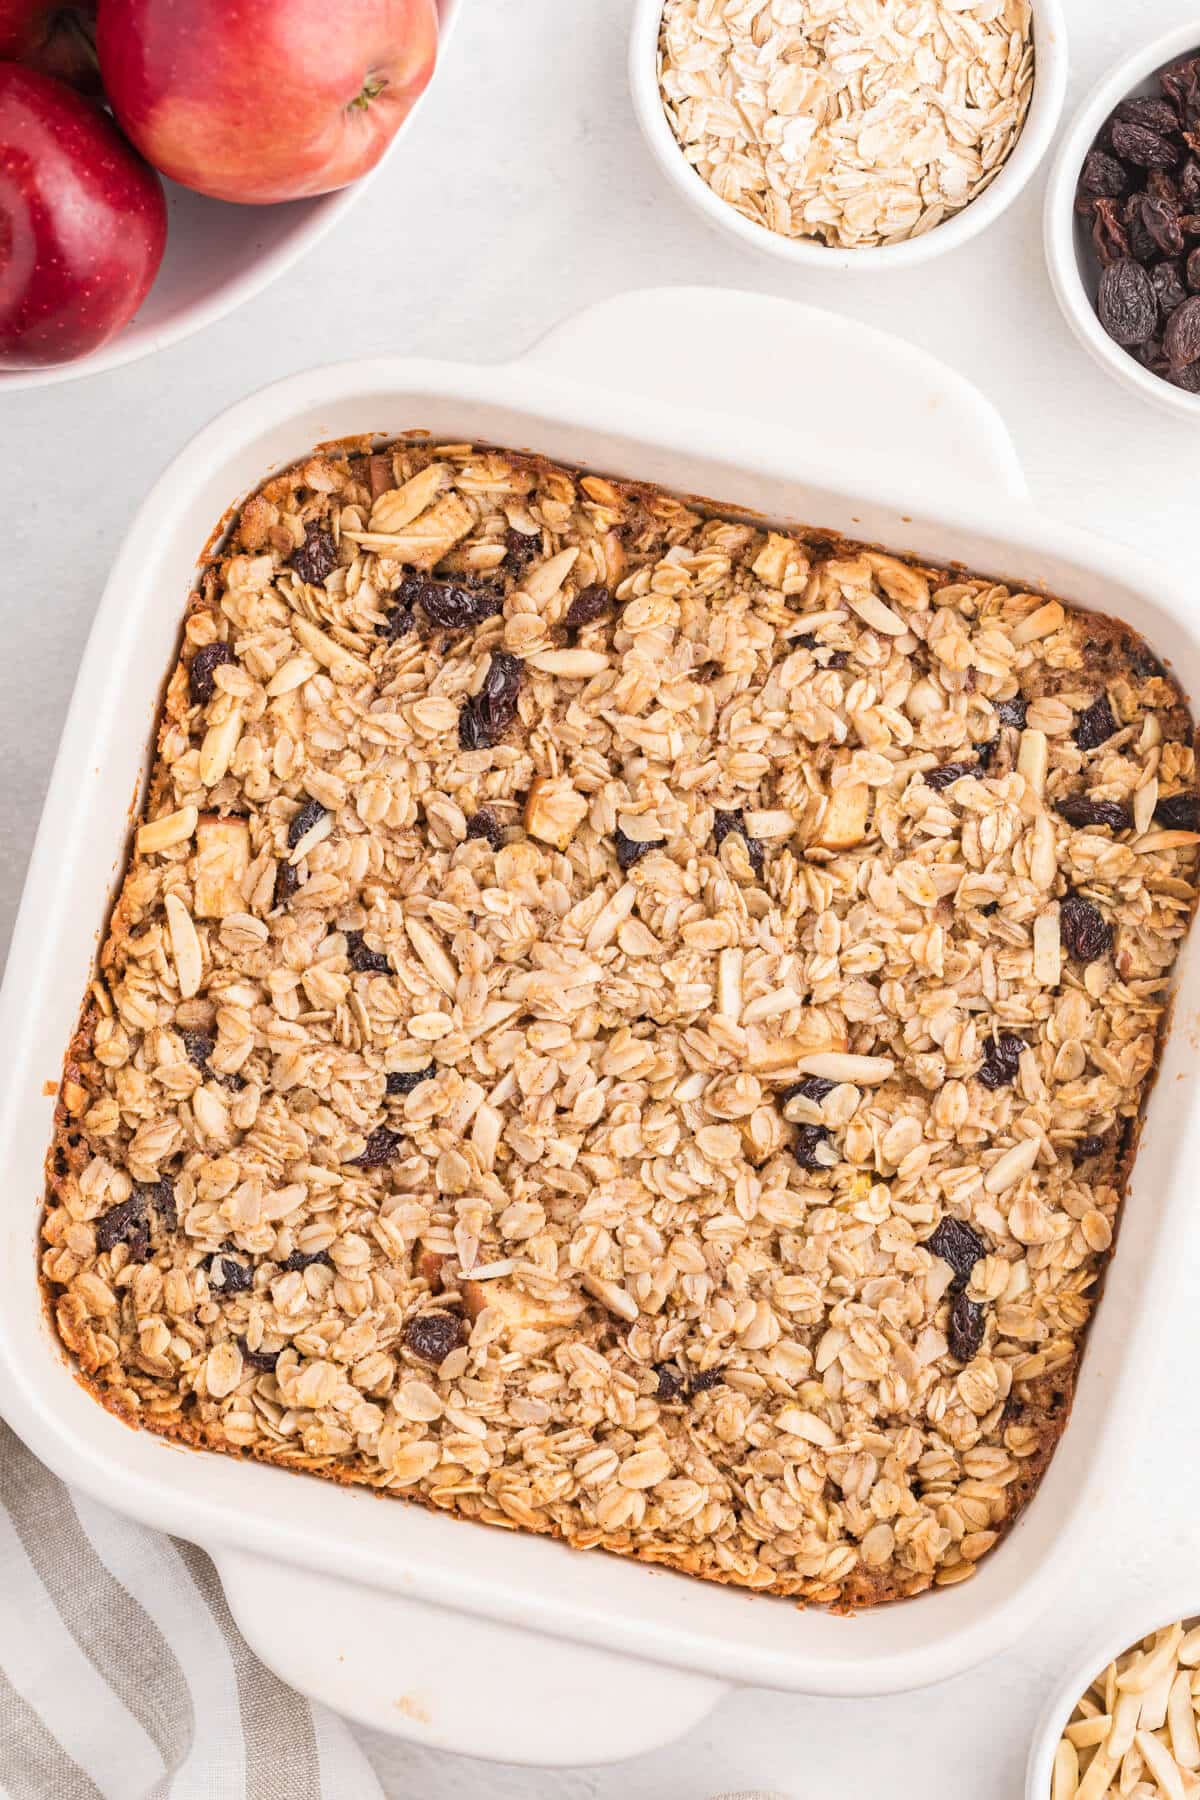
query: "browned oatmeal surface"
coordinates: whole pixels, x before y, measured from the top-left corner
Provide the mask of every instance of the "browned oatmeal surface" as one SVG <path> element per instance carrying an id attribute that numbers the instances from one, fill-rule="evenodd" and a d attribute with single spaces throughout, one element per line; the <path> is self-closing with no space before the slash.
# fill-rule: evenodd
<path id="1" fill-rule="evenodd" d="M 402 443 L 379 455 L 318 454 L 250 499 L 195 596 L 165 710 L 148 807 L 64 1077 L 50 1162 L 43 1265 L 63 1340 L 105 1402 L 159 1432 L 402 1494 L 463 1514 L 814 1601 L 862 1604 L 968 1578 L 1032 1490 L 1064 1423 L 1165 1014 L 1169 972 L 1193 910 L 1197 811 L 1191 725 L 1176 686 L 1124 627 L 988 581 L 908 564 L 854 545 L 706 517 L 676 498 L 487 449 Z"/>

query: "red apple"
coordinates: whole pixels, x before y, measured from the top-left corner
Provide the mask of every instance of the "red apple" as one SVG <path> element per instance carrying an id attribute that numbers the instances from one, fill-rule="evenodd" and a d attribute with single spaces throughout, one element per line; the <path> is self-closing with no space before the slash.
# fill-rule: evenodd
<path id="1" fill-rule="evenodd" d="M 0 0 L 0 61 L 18 61 L 63 80 L 85 92 L 100 94 L 101 88 L 94 42 L 95 20 L 95 0 L 74 0 L 74 4 L 61 4 L 56 0 Z"/>
<path id="2" fill-rule="evenodd" d="M 31 368 L 69 361 L 98 347 L 126 325 L 147 293 L 162 259 L 167 229 L 165 198 L 157 175 L 133 152 L 106 114 L 65 84 L 15 63 L 0 63 L 0 367 Z"/>
<path id="3" fill-rule="evenodd" d="M 164 175 L 210 196 L 238 202 L 276 202 L 314 195 L 347 185 L 376 164 L 432 75 L 438 46 L 436 0 L 102 0 L 98 24 L 98 51 L 104 85 L 117 118 L 136 146 Z"/>

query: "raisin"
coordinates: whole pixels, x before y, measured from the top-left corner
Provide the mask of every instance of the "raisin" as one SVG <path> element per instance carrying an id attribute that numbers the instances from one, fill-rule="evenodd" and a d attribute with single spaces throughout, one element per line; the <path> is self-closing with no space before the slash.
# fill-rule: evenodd
<path id="1" fill-rule="evenodd" d="M 708 1391 L 724 1383 L 725 1378 L 721 1370 L 714 1368 L 698 1373 L 691 1378 L 689 1384 L 689 1393 L 693 1396 L 702 1392 Z"/>
<path id="2" fill-rule="evenodd" d="M 985 1315 L 983 1306 L 969 1298 L 965 1292 L 960 1292 L 951 1307 L 947 1337 L 950 1354 L 963 1363 L 970 1362 L 977 1353 L 983 1341 L 985 1325 Z"/>
<path id="3" fill-rule="evenodd" d="M 732 833 L 742 836 L 748 857 L 755 875 L 761 878 L 765 860 L 764 847 L 760 841 L 749 836 L 745 830 L 743 809 L 714 811 L 713 833 L 715 845 L 718 853 L 726 837 Z"/>
<path id="4" fill-rule="evenodd" d="M 1184 247 L 1184 238 L 1179 207 L 1168 200 L 1147 194 L 1142 200 L 1141 217 L 1144 228 L 1160 252 L 1165 256 L 1174 256 L 1180 254 Z"/>
<path id="5" fill-rule="evenodd" d="M 283 1265 L 284 1271 L 293 1272 L 302 1271 L 313 1265 L 332 1266 L 332 1260 L 327 1249 L 312 1253 L 294 1251 L 288 1256 Z"/>
<path id="6" fill-rule="evenodd" d="M 1184 270 L 1184 280 L 1187 290 L 1193 293 L 1200 292 L 1200 246 L 1191 250 L 1187 258 Z M 1179 303 L 1182 304 L 1182 298 Z"/>
<path id="7" fill-rule="evenodd" d="M 494 651 L 491 656 L 489 667 L 479 692 L 464 703 L 459 716 L 459 738 L 461 747 L 467 750 L 492 747 L 516 718 L 524 665 L 520 659 L 504 651 Z"/>
<path id="8" fill-rule="evenodd" d="M 488 807 L 480 807 L 467 822 L 466 836 L 468 840 L 485 839 L 494 851 L 499 851 L 504 845 L 504 828 L 497 814 Z"/>
<path id="9" fill-rule="evenodd" d="M 937 791 L 941 791 L 963 777 L 977 772 L 977 764 L 969 761 L 957 761 L 944 764 L 934 769 L 925 771 L 924 778 L 926 784 Z"/>
<path id="10" fill-rule="evenodd" d="M 286 861 L 281 861 L 277 867 L 272 900 L 273 907 L 279 907 L 296 892 L 301 884 L 300 874 L 297 867 Z"/>
<path id="11" fill-rule="evenodd" d="M 440 1365 L 460 1342 L 462 1334 L 462 1322 L 457 1316 L 442 1312 L 431 1312 L 414 1316 L 407 1321 L 404 1330 L 404 1341 L 408 1349 L 419 1359 L 432 1365 Z"/>
<path id="12" fill-rule="evenodd" d="M 1025 1041 L 1012 1033 L 1003 1033 L 997 1038 L 989 1039 L 985 1047 L 984 1061 L 978 1072 L 978 1079 L 984 1087 L 994 1091 L 1015 1081 L 1021 1055 L 1026 1047 Z"/>
<path id="13" fill-rule="evenodd" d="M 1163 346 L 1171 372 L 1176 373 L 1200 360 L 1200 294 L 1193 294 L 1173 312 L 1165 328 Z"/>
<path id="14" fill-rule="evenodd" d="M 612 598 L 610 590 L 602 584 L 590 584 L 582 589 L 572 601 L 564 618 L 564 624 L 568 630 L 577 630 L 596 621 L 612 608 Z"/>
<path id="15" fill-rule="evenodd" d="M 425 1081 L 436 1077 L 437 1069 L 433 1062 L 422 1068 L 411 1071 L 392 1071 L 387 1074 L 386 1083 L 386 1091 L 389 1096 L 407 1095 Z"/>
<path id="16" fill-rule="evenodd" d="M 1145 269 L 1127 256 L 1109 263 L 1101 274 L 1098 293 L 1098 315 L 1103 328 L 1114 341 L 1126 347 L 1142 343 L 1152 334 L 1157 317 L 1157 299 L 1153 285 Z"/>
<path id="17" fill-rule="evenodd" d="M 1138 678 L 1143 680 L 1164 678 L 1164 670 L 1160 661 L 1141 639 L 1132 639 L 1126 648 L 1126 654 L 1133 672 Z"/>
<path id="18" fill-rule="evenodd" d="M 345 934 L 348 958 L 353 972 L 391 973 L 391 966 L 386 954 L 372 950 L 367 946 L 362 932 L 347 930 Z"/>
<path id="19" fill-rule="evenodd" d="M 215 1048 L 215 1040 L 206 1034 L 196 1031 L 182 1030 L 181 1036 L 189 1061 L 198 1068 L 205 1068 Z"/>
<path id="20" fill-rule="evenodd" d="M 1000 745 L 1000 739 L 997 737 L 976 745 L 978 767 L 985 771 L 990 768 Z"/>
<path id="21" fill-rule="evenodd" d="M 1067 797 L 1056 803 L 1056 810 L 1075 828 L 1095 826 L 1105 827 L 1115 832 L 1128 830 L 1132 823 L 1130 813 L 1118 803 L 1110 801 L 1095 801 L 1085 796 Z"/>
<path id="22" fill-rule="evenodd" d="M 1194 214 L 1200 211 L 1200 162 L 1193 157 L 1186 162 L 1178 178 L 1178 187 L 1181 204 Z"/>
<path id="23" fill-rule="evenodd" d="M 1190 792 L 1181 792 L 1158 800 L 1154 810 L 1154 817 L 1165 829 L 1174 830 L 1194 831 L 1200 828 L 1200 797 Z"/>
<path id="24" fill-rule="evenodd" d="M 1027 715 L 1027 703 L 1024 697 L 1019 694 L 1009 699 L 995 702 L 995 713 L 1001 725 L 1015 728 L 1021 730 L 1025 730 Z"/>
<path id="25" fill-rule="evenodd" d="M 1085 752 L 1094 749 L 1111 737 L 1119 728 L 1106 694 L 1101 694 L 1091 705 L 1080 714 L 1072 734 L 1078 747 Z"/>
<path id="26" fill-rule="evenodd" d="M 636 840 L 629 837 L 617 826 L 613 834 L 615 851 L 620 868 L 625 871 L 634 865 L 646 854 L 652 850 L 664 847 L 666 839 L 644 840 Z"/>
<path id="27" fill-rule="evenodd" d="M 1093 203 L 1092 243 L 1097 257 L 1103 268 L 1129 257 L 1130 247 L 1127 231 L 1118 213 L 1116 200 L 1101 197 Z"/>
<path id="28" fill-rule="evenodd" d="M 789 1086 L 781 1092 L 778 1098 L 781 1110 L 794 1098 L 802 1096 L 819 1105 L 837 1084 L 825 1078 L 811 1076 Z"/>
<path id="29" fill-rule="evenodd" d="M 792 1146 L 794 1155 L 801 1168 L 808 1170 L 824 1170 L 832 1165 L 827 1162 L 820 1160 L 817 1154 L 819 1148 L 827 1142 L 830 1134 L 824 1126 L 811 1125 L 806 1124 L 798 1127 L 797 1134 Z"/>
<path id="30" fill-rule="evenodd" d="M 1149 272 L 1159 305 L 1160 319 L 1165 322 L 1188 296 L 1181 271 L 1181 263 L 1177 260 L 1168 259 L 1153 265 Z"/>
<path id="31" fill-rule="evenodd" d="M 377 628 L 377 633 L 391 643 L 397 642 L 413 630 L 415 626 L 415 619 L 411 606 L 400 604 L 387 611 L 383 625 Z"/>
<path id="32" fill-rule="evenodd" d="M 814 634 L 809 633 L 805 633 L 792 640 L 796 646 L 805 648 L 809 650 L 814 650 L 817 645 L 817 640 Z"/>
<path id="33" fill-rule="evenodd" d="M 1122 196 L 1128 190 L 1130 178 L 1127 170 L 1121 162 L 1103 150 L 1092 150 L 1085 159 L 1079 177 L 1077 191 L 1079 196 L 1090 198 Z"/>
<path id="34" fill-rule="evenodd" d="M 150 1205 L 157 1214 L 164 1228 L 173 1232 L 177 1227 L 178 1219 L 173 1178 L 163 1175 L 158 1182 L 140 1190 Z"/>
<path id="35" fill-rule="evenodd" d="M 429 623 L 441 629 L 461 630 L 473 627 L 502 612 L 503 601 L 496 589 L 489 587 L 474 588 L 454 583 L 427 578 L 421 582 L 417 598 Z"/>
<path id="36" fill-rule="evenodd" d="M 1107 954 L 1112 944 L 1112 929 L 1092 903 L 1074 893 L 1063 898 L 1060 909 L 1060 940 L 1069 957 L 1080 962 L 1089 963 Z"/>
<path id="37" fill-rule="evenodd" d="M 128 1248 L 131 1260 L 141 1262 L 148 1258 L 150 1247 L 146 1191 L 137 1187 L 129 1199 L 114 1206 L 95 1221 L 95 1235 L 98 1251 L 109 1252 L 119 1243 L 124 1243 Z"/>
<path id="38" fill-rule="evenodd" d="M 843 649 L 832 650 L 828 658 L 826 668 L 833 670 L 840 670 L 846 668 L 849 658 L 849 652 Z"/>
<path id="39" fill-rule="evenodd" d="M 1089 1160 L 1098 1156 L 1103 1152 L 1105 1146 L 1103 1137 L 1098 1135 L 1089 1135 L 1077 1141 L 1074 1147 L 1074 1160 L 1079 1161 Z"/>
<path id="40" fill-rule="evenodd" d="M 209 1286 L 222 1295 L 247 1291 L 253 1286 L 253 1269 L 230 1256 L 218 1255 L 211 1259 L 209 1273 Z"/>
<path id="41" fill-rule="evenodd" d="M 1185 391 L 1195 394 L 1200 392 L 1200 359 L 1177 371 L 1171 371 L 1168 367 L 1167 378 L 1170 383 Z"/>
<path id="42" fill-rule="evenodd" d="M 931 1236 L 925 1240 L 924 1247 L 950 1265 L 954 1275 L 949 1292 L 959 1293 L 966 1285 L 976 1262 L 986 1255 L 986 1244 L 969 1224 L 953 1215 L 946 1215 L 939 1222 Z"/>
<path id="43" fill-rule="evenodd" d="M 230 645 L 222 641 L 216 641 L 199 648 L 192 658 L 189 667 L 189 692 L 193 704 L 204 705 L 211 700 L 215 692 L 214 671 L 219 665 L 236 663 L 236 658 Z"/>
<path id="44" fill-rule="evenodd" d="M 310 585 L 321 585 L 338 563 L 338 553 L 332 537 L 325 529 L 315 524 L 310 524 L 306 527 L 304 543 L 293 555 L 290 560 L 291 566 L 304 582 Z"/>
<path id="45" fill-rule="evenodd" d="M 504 542 L 506 550 L 505 565 L 510 572 L 519 575 L 540 555 L 542 545 L 541 532 L 537 529 L 529 533 L 511 527 L 506 530 Z"/>
<path id="46" fill-rule="evenodd" d="M 1180 152 L 1173 142 L 1159 130 L 1133 119 L 1117 117 L 1111 126 L 1110 140 L 1113 151 L 1123 162 L 1147 169 L 1168 169 L 1176 167 L 1181 159 Z"/>
<path id="47" fill-rule="evenodd" d="M 683 1379 L 678 1370 L 671 1364 L 654 1365 L 658 1381 L 656 1397 L 661 1401 L 674 1402 L 682 1396 L 684 1387 Z"/>
<path id="48" fill-rule="evenodd" d="M 236 1340 L 240 1349 L 244 1364 L 259 1372 L 274 1373 L 281 1351 L 252 1350 L 244 1336 L 238 1336 Z"/>
<path id="49" fill-rule="evenodd" d="M 1180 121 L 1177 108 L 1168 98 L 1149 95 L 1134 95 L 1122 100 L 1114 110 L 1112 119 L 1141 124 L 1167 137 L 1178 134 Z"/>
<path id="50" fill-rule="evenodd" d="M 385 1126 L 380 1126 L 369 1134 L 363 1153 L 357 1158 L 351 1159 L 353 1164 L 367 1169 L 384 1167 L 397 1159 L 401 1152 L 403 1144 L 402 1135 Z"/>
<path id="51" fill-rule="evenodd" d="M 294 850 L 300 842 L 319 822 L 326 814 L 327 809 L 315 799 L 310 799 L 294 816 L 289 824 L 287 836 L 288 848 Z"/>

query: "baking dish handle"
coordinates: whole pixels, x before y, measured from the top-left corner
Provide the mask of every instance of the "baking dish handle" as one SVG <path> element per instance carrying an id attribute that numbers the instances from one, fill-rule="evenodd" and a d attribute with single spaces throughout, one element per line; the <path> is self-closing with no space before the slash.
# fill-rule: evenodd
<path id="1" fill-rule="evenodd" d="M 357 1583 L 227 1548 L 212 1551 L 233 1617 L 253 1652 L 290 1686 L 363 1725 L 432 1747 L 487 1759 L 545 1766 L 567 1766 L 620 1760 L 664 1745 L 699 1723 L 726 1690 L 719 1681 L 365 1588 Z"/>
<path id="2" fill-rule="evenodd" d="M 700 407 L 817 438 L 822 455 L 851 475 L 872 468 L 894 476 L 897 469 L 951 492 L 974 486 L 1024 501 L 1029 493 L 1009 432 L 996 408 L 973 384 L 926 351 L 872 326 L 791 300 L 723 288 L 675 287 L 635 290 L 598 302 L 557 325 L 520 359 L 520 364 L 574 383 L 584 382 L 666 405 Z"/>

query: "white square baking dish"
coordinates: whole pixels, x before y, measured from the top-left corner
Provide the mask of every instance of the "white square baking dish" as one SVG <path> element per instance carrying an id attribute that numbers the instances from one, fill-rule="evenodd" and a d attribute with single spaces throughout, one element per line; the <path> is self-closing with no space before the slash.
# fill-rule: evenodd
<path id="1" fill-rule="evenodd" d="M 1171 663 L 1186 688 L 1200 684 L 1200 640 L 1187 587 L 1130 552 L 1043 518 L 1028 504 L 1003 426 L 977 393 L 924 354 L 851 324 L 773 299 L 683 289 L 622 296 L 566 324 L 527 359 L 501 368 L 385 359 L 297 375 L 237 406 L 201 433 L 162 478 L 135 520 L 96 614 L 32 859 L 0 1004 L 8 1075 L 0 1101 L 0 1142 L 8 1175 L 0 1211 L 0 1251 L 10 1278 L 0 1321 L 0 1410 L 56 1473 L 114 1507 L 202 1545 L 216 1558 L 235 1617 L 260 1655 L 294 1685 L 370 1725 L 473 1754 L 544 1763 L 585 1763 L 628 1755 L 665 1742 L 700 1719 L 730 1682 L 833 1695 L 868 1695 L 931 1683 L 1003 1649 L 1051 1603 L 1086 1544 L 1089 1512 L 1103 1504 L 1103 1479 L 1146 1380 L 1154 1328 L 1169 1304 L 1177 1241 L 1193 1226 L 1189 1163 L 1200 1149 L 1186 1078 L 1200 992 L 1195 952 L 1183 956 L 1175 1013 L 1109 1281 L 1084 1360 L 1072 1420 L 1032 1506 L 972 1582 L 845 1619 L 528 1536 L 504 1533 L 282 1471 L 176 1448 L 111 1418 L 74 1380 L 45 1319 L 34 1276 L 35 1236 L 55 1087 L 122 863 L 162 683 L 173 659 L 197 558 L 218 518 L 269 472 L 327 439 L 411 430 L 489 440 L 701 495 L 787 523 L 810 523 L 1037 586 L 1126 619 Z M 698 396 L 717 392 L 721 411 L 696 410 Z"/>

